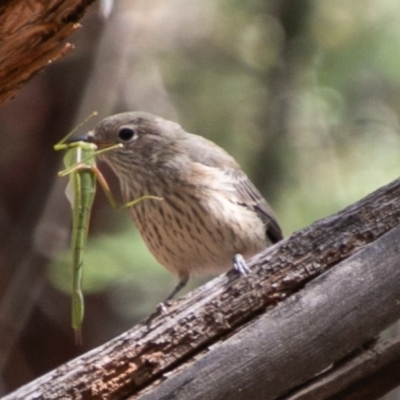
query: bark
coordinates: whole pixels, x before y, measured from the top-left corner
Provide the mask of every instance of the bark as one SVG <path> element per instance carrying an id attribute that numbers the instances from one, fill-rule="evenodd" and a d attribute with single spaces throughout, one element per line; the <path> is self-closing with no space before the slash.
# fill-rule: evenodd
<path id="1" fill-rule="evenodd" d="M 156 317 L 148 324 L 142 323 L 119 337 L 36 380 L 9 395 L 5 399 L 30 398 L 121 399 L 129 395 L 131 399 L 194 398 L 221 399 L 236 398 L 274 399 L 285 395 L 299 385 L 313 378 L 324 369 L 350 355 L 400 317 L 399 297 L 400 293 L 399 223 L 400 219 L 400 179 L 336 214 L 319 221 L 253 258 L 250 263 L 253 272 L 245 278 L 231 272 L 218 278 L 170 305 L 167 314 Z"/>
<path id="2" fill-rule="evenodd" d="M 400 381 L 400 336 L 389 340 L 378 340 L 371 343 L 371 345 L 359 350 L 354 354 L 325 373 L 317 377 L 307 384 L 282 399 L 283 400 L 316 400 L 329 398 L 331 400 L 367 400 L 380 398 L 391 390 L 397 387 Z"/>
<path id="3" fill-rule="evenodd" d="M 62 57 L 71 51 L 73 46 L 63 41 L 80 27 L 79 22 L 86 9 L 94 0 L 35 0 L 31 1 L 21 0 L 5 0 L 0 6 L 0 36 L 1 40 L 0 53 L 0 107 L 14 96 L 27 81 L 43 68 Z"/>

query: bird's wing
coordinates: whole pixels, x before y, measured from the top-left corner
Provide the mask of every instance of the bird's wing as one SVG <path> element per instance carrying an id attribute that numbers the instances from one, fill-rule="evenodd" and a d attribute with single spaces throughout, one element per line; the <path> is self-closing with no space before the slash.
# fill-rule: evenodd
<path id="1" fill-rule="evenodd" d="M 229 177 L 232 184 L 237 194 L 240 204 L 256 212 L 265 225 L 266 227 L 266 233 L 271 242 L 275 243 L 282 239 L 283 235 L 281 229 L 271 208 L 257 189 L 243 172 L 235 169 L 229 168 L 225 172 Z"/>
<path id="2" fill-rule="evenodd" d="M 200 136 L 185 133 L 185 136 L 181 138 L 180 144 L 188 158 L 193 162 L 192 166 L 196 169 L 196 164 L 208 167 L 218 171 L 217 174 L 223 173 L 226 182 L 235 192 L 239 204 L 256 212 L 265 225 L 267 236 L 273 244 L 284 238 L 281 229 L 271 208 L 257 189 L 252 183 L 233 158 L 221 148 L 212 142 Z M 205 172 L 204 168 L 200 168 L 197 172 Z"/>

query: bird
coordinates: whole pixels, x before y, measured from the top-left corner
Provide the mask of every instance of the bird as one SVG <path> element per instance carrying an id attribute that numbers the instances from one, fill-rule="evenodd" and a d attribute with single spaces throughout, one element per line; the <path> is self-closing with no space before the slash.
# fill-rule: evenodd
<path id="1" fill-rule="evenodd" d="M 100 149 L 119 144 L 119 148 L 98 154 L 99 160 L 108 164 L 119 180 L 123 200 L 127 203 L 143 196 L 156 196 L 162 200 L 146 199 L 129 208 L 129 212 L 149 250 L 160 264 L 178 277 L 179 281 L 164 303 L 172 299 L 187 283 L 191 276 L 217 274 L 234 269 L 244 276 L 249 272 L 246 260 L 268 246 L 275 244 L 284 237 L 272 209 L 232 156 L 216 144 L 204 137 L 187 132 L 177 123 L 146 112 L 135 111 L 116 114 L 102 119 L 82 140 L 93 143 Z"/>

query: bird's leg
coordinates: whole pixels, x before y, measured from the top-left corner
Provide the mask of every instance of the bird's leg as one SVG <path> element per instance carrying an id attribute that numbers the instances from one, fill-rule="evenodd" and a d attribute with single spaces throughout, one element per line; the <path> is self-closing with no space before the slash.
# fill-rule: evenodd
<path id="1" fill-rule="evenodd" d="M 167 304 L 179 291 L 185 287 L 189 279 L 189 275 L 186 271 L 184 272 L 179 274 L 179 281 L 178 283 L 173 290 L 164 301 L 158 304 L 155 311 L 148 317 L 146 321 L 146 324 L 149 328 L 151 322 L 155 317 L 166 313 L 167 311 Z"/>
<path id="2" fill-rule="evenodd" d="M 178 283 L 173 290 L 164 301 L 163 303 L 165 303 L 172 299 L 179 291 L 185 287 L 189 279 L 189 274 L 185 272 L 186 273 L 180 273 L 179 276 L 179 281 Z"/>
<path id="3" fill-rule="evenodd" d="M 242 255 L 238 253 L 233 258 L 233 268 L 239 275 L 246 276 L 249 272 L 250 274 L 250 270 L 247 264 Z"/>
<path id="4" fill-rule="evenodd" d="M 157 306 L 157 311 L 161 313 L 165 313 L 167 309 L 166 307 L 168 302 L 182 289 L 185 287 L 189 279 L 189 274 L 186 272 L 179 274 L 179 281 L 178 283 L 173 290 L 167 297 L 166 299 Z"/>

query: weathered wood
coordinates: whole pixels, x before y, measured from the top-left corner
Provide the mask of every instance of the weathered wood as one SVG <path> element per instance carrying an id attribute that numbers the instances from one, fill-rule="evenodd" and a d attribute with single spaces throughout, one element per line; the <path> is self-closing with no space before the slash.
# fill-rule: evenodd
<path id="1" fill-rule="evenodd" d="M 78 23 L 83 16 L 86 9 L 95 0 L 3 0 L 0 5 L 0 107 L 17 93 L 25 82 L 44 67 L 64 56 L 72 50 L 73 46 L 63 41 L 80 27 Z"/>
<path id="2" fill-rule="evenodd" d="M 280 400 L 318 400 L 322 399 L 339 400 L 368 400 L 379 399 L 390 391 L 400 385 L 400 336 L 389 340 L 385 340 L 381 339 L 373 342 L 369 345 L 359 349 L 360 350 L 326 372 L 318 376 L 306 385 L 300 388 Z"/>
<path id="3" fill-rule="evenodd" d="M 228 399 L 243 400 L 274 400 L 306 381 L 368 342 L 400 317 L 400 229 L 399 226 L 313 281 L 303 290 L 290 297 L 278 306 L 225 341 L 217 344 L 182 368 L 169 374 L 167 379 L 146 389 L 147 394 L 129 397 L 138 400 L 155 400 L 172 398 L 176 400 Z M 322 395 L 318 400 L 330 398 Z"/>
<path id="4" fill-rule="evenodd" d="M 219 277 L 171 305 L 168 314 L 155 318 L 150 327 L 141 324 L 117 338 L 47 374 L 10 395 L 5 399 L 30 398 L 118 399 L 129 394 L 133 395 L 166 372 L 180 366 L 212 344 L 219 342 L 223 344 L 228 336 L 233 334 L 290 294 L 299 290 L 308 282 L 397 226 L 400 220 L 400 181 L 397 180 L 337 214 L 318 222 L 265 251 L 251 260 L 252 273 L 247 278 L 239 277 L 233 272 Z M 318 345 L 324 347 L 319 351 L 328 351 L 329 360 L 335 359 L 336 348 L 323 340 Z M 346 300 L 341 297 L 328 305 L 334 310 L 339 309 L 346 304 Z M 289 319 L 299 311 L 293 295 L 293 309 L 283 317 Z M 361 285 L 366 277 L 361 274 L 348 279 Z M 298 355 L 287 352 L 285 362 L 290 364 Z M 249 343 L 248 351 L 259 352 L 257 342 Z M 373 327 L 369 327 L 366 335 L 362 335 L 363 340 L 376 333 Z M 397 276 L 390 276 L 389 282 L 398 282 Z M 226 370 L 235 367 L 228 362 L 224 364 Z M 284 348 L 285 341 L 275 344 Z M 328 319 L 334 327 L 337 321 Z M 297 334 L 295 325 L 291 334 Z M 301 329 L 313 328 L 309 324 Z"/>

